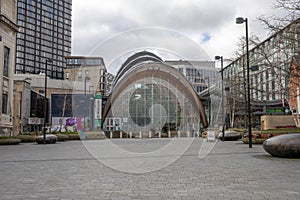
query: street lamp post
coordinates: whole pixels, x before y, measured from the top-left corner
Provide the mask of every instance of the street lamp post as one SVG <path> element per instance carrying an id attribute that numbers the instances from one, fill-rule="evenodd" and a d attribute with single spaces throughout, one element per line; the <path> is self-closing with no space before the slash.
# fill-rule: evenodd
<path id="1" fill-rule="evenodd" d="M 223 56 L 215 56 L 215 60 L 220 60 L 221 62 L 221 78 L 222 86 L 221 91 L 222 89 L 221 93 L 222 92 L 221 102 L 222 112 L 222 140 L 225 141 L 225 129 L 224 114 L 224 86 L 223 71 Z"/>
<path id="2" fill-rule="evenodd" d="M 251 121 L 251 113 L 250 92 L 250 69 L 249 64 L 250 66 L 249 57 L 249 52 L 248 35 L 248 19 L 246 18 L 239 17 L 235 19 L 237 24 L 241 24 L 245 22 L 246 34 L 246 47 L 247 65 L 247 98 L 248 116 L 248 132 L 249 144 L 249 148 L 252 148 L 252 138 Z"/>
<path id="3" fill-rule="evenodd" d="M 48 62 L 51 63 L 54 61 L 51 59 L 46 59 L 45 68 L 45 77 L 44 92 L 44 121 L 43 128 L 44 126 L 43 135 L 43 139 L 45 145 L 46 142 L 46 125 L 47 109 L 47 74 Z"/>
<path id="4" fill-rule="evenodd" d="M 86 90 L 86 84 L 87 80 L 90 80 L 89 76 L 86 75 L 84 81 L 84 97 L 85 95 L 84 103 L 85 101 L 84 108 L 85 106 L 84 115 L 84 125 L 83 130 L 86 130 L 86 118 L 85 120 L 86 116 L 85 114 L 86 110 L 86 95 L 87 97 Z"/>
<path id="5" fill-rule="evenodd" d="M 208 123 L 210 127 L 211 123 L 211 105 L 210 90 L 210 77 L 205 77 L 207 80 L 208 92 L 209 96 L 208 101 L 208 112 L 209 118 Z"/>

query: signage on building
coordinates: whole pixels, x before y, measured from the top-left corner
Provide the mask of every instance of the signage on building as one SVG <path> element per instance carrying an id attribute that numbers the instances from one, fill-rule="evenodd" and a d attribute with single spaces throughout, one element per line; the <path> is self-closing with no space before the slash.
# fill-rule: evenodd
<path id="1" fill-rule="evenodd" d="M 36 125 L 43 124 L 44 119 L 42 118 L 38 118 L 34 117 L 36 118 L 29 118 L 28 120 L 28 124 L 32 125 Z"/>
<path id="2" fill-rule="evenodd" d="M 102 99 L 100 95 L 96 95 L 95 97 L 94 106 L 95 110 L 94 108 L 94 119 L 101 119 L 102 117 Z"/>

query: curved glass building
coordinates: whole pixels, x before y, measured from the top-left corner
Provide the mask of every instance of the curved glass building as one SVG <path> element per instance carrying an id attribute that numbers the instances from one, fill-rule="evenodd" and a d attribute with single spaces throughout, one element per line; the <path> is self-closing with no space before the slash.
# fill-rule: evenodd
<path id="1" fill-rule="evenodd" d="M 108 99 L 103 112 L 104 124 L 104 129 L 107 131 L 119 130 L 127 133 L 131 132 L 133 136 L 140 133 L 147 134 L 150 132 L 154 135 L 160 133 L 178 133 L 192 135 L 199 131 L 200 127 L 207 127 L 207 121 L 202 103 L 198 95 L 185 77 L 178 70 L 163 62 L 163 60 L 154 54 L 146 51 L 135 54 L 127 59 L 121 67 L 117 74 L 113 85 L 111 94 Z"/>

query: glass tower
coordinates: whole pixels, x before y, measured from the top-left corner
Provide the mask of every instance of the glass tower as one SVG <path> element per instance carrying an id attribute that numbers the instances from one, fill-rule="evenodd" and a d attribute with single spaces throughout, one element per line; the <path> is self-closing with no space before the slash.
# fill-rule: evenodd
<path id="1" fill-rule="evenodd" d="M 17 11 L 17 23 L 19 27 L 19 31 L 17 35 L 16 65 L 15 72 L 17 74 L 27 74 L 25 73 L 36 74 L 46 72 L 49 77 L 56 79 L 63 79 L 63 70 L 65 65 L 65 61 L 64 57 L 71 55 L 71 14 L 72 0 L 18 0 Z M 45 63 L 46 59 L 52 59 L 53 62 L 47 66 L 47 70 L 45 70 L 46 67 Z"/>

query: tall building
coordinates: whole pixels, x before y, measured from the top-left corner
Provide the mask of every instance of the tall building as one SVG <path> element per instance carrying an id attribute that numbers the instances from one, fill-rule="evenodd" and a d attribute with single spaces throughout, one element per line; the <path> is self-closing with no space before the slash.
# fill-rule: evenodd
<path id="1" fill-rule="evenodd" d="M 45 0 L 41 1 L 27 0 L 18 0 L 17 9 L 17 23 L 19 27 L 19 32 L 17 36 L 16 64 L 15 71 L 16 74 L 37 74 L 45 72 L 46 65 L 45 63 L 46 59 L 53 59 L 50 67 L 46 70 L 49 77 L 56 79 L 63 79 L 63 70 L 65 65 L 65 61 L 64 57 L 71 55 L 71 14 L 72 0 Z"/>
<path id="2" fill-rule="evenodd" d="M 0 135 L 9 135 L 12 133 L 13 121 L 13 93 L 13 71 L 15 64 L 15 54 L 16 38 L 16 34 L 18 30 L 16 23 L 16 0 L 0 0 L 0 67 L 0 128 Z"/>
<path id="3" fill-rule="evenodd" d="M 299 87 L 298 82 L 299 78 L 298 71 L 299 67 L 300 43 L 300 17 L 279 31 L 249 50 L 250 76 L 250 94 L 251 104 L 256 106 L 251 106 L 253 126 L 260 124 L 260 116 L 262 115 L 289 114 L 289 103 L 292 110 L 296 110 L 298 106 L 295 102 L 299 95 Z M 245 115 L 246 111 L 245 105 L 246 99 L 245 100 L 246 93 L 245 76 L 247 69 L 246 60 L 246 55 L 245 54 L 235 60 L 224 68 L 224 74 L 225 84 L 230 88 L 226 95 L 228 113 L 232 116 L 232 124 L 236 122 L 240 124 L 245 120 L 240 120 L 241 123 L 236 120 L 238 115 Z M 262 108 L 259 111 L 257 105 Z M 277 106 L 274 110 L 273 105 Z M 297 72 L 293 72 L 295 68 Z M 287 99 L 290 101 L 287 103 Z"/>
<path id="4" fill-rule="evenodd" d="M 257 66 L 258 70 L 254 71 L 250 70 L 250 86 L 251 99 L 261 101 L 275 100 L 289 97 L 288 84 L 289 79 L 291 62 L 295 56 L 299 56 L 300 52 L 299 42 L 300 36 L 300 18 L 298 18 L 280 31 L 274 34 L 253 48 L 249 50 L 249 57 L 250 67 Z M 246 55 L 244 54 L 228 65 L 224 69 L 224 78 L 233 91 L 243 91 L 243 74 L 246 68 Z M 236 97 L 244 98 L 244 93 L 239 93 Z"/>

